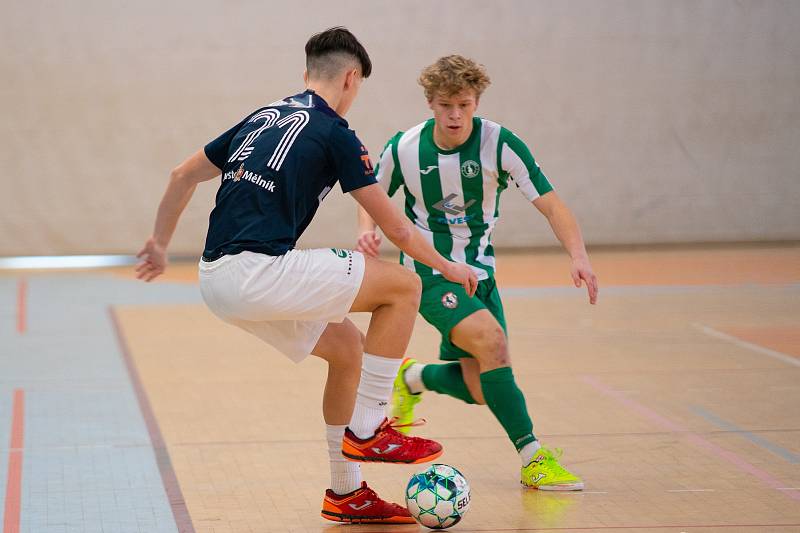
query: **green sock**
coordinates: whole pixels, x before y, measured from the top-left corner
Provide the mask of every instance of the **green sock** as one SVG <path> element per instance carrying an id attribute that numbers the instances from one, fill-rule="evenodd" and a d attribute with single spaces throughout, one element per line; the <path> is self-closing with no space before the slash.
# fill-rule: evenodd
<path id="1" fill-rule="evenodd" d="M 488 371 L 480 374 L 480 380 L 486 404 L 503 427 L 515 447 L 519 450 L 536 439 L 532 432 L 532 422 L 527 411 L 525 399 L 523 394 L 516 384 L 511 367 L 503 367 Z"/>
<path id="2" fill-rule="evenodd" d="M 472 397 L 464 381 L 461 366 L 458 362 L 443 364 L 428 364 L 423 368 L 421 378 L 426 389 L 451 396 L 470 404 L 476 403 Z"/>

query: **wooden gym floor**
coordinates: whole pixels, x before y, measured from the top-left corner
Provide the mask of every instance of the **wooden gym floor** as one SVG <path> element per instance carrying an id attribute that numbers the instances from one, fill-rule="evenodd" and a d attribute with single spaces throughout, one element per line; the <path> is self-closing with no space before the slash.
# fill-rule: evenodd
<path id="1" fill-rule="evenodd" d="M 525 490 L 518 485 L 519 459 L 489 410 L 428 392 L 417 412 L 429 421 L 420 433 L 442 441 L 446 450 L 440 461 L 457 466 L 472 484 L 472 509 L 454 531 L 511 532 L 553 531 L 800 532 L 800 245 L 741 245 L 598 250 L 591 254 L 601 285 L 599 305 L 589 306 L 585 290 L 569 286 L 568 263 L 562 253 L 500 254 L 498 278 L 506 309 L 515 375 L 526 396 L 535 431 L 546 445 L 565 449 L 562 462 L 585 479 L 585 492 L 559 494 Z M 194 265 L 174 265 L 161 282 L 149 286 L 132 281 L 130 269 L 76 272 L 7 272 L 0 274 L 0 290 L 13 304 L 0 317 L 0 469 L 4 533 L 58 531 L 339 532 L 418 531 L 417 526 L 347 526 L 326 522 L 318 514 L 329 474 L 320 406 L 326 366 L 313 357 L 295 366 L 270 347 L 214 318 L 198 300 Z M 365 465 L 364 476 L 383 497 L 401 502 L 406 479 L 421 466 Z M 439 344 L 435 330 L 419 318 L 408 353 L 432 363 Z M 367 315 L 353 315 L 353 320 L 364 330 Z"/>

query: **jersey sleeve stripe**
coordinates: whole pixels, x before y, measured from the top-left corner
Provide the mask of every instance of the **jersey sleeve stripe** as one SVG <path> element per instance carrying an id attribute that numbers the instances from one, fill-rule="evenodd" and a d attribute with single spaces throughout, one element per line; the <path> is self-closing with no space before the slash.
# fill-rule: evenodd
<path id="1" fill-rule="evenodd" d="M 501 134 L 500 142 L 502 146 L 501 155 L 501 164 L 503 169 L 508 172 L 527 199 L 531 201 L 550 191 L 552 187 L 547 178 L 542 172 L 526 144 L 519 137 L 503 127 Z"/>
<path id="2" fill-rule="evenodd" d="M 381 154 L 375 169 L 375 176 L 378 183 L 384 190 L 388 192 L 392 181 L 395 166 L 394 162 L 394 158 L 392 154 L 392 141 L 389 141 Z M 385 178 L 389 175 L 389 179 Z"/>
<path id="3" fill-rule="evenodd" d="M 524 196 L 531 202 L 540 196 L 531 180 L 528 170 L 520 157 L 505 143 L 502 148 L 502 167 L 507 170 Z"/>
<path id="4" fill-rule="evenodd" d="M 393 167 L 392 166 L 391 180 L 389 192 L 390 196 L 394 194 L 400 187 L 403 183 L 403 175 L 400 167 L 398 153 L 398 147 L 399 139 L 403 136 L 403 132 L 399 132 L 391 141 L 391 156 Z"/>

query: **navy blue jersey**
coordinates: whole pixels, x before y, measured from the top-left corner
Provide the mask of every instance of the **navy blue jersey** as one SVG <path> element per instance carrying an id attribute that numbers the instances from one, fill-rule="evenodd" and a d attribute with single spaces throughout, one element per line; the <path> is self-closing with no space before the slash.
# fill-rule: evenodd
<path id="1" fill-rule="evenodd" d="M 292 249 L 312 219 L 321 201 L 339 180 L 343 192 L 348 192 L 376 182 L 367 151 L 347 124 L 320 96 L 309 90 L 261 108 L 205 146 L 205 154 L 212 163 L 222 170 L 222 179 L 210 217 L 209 228 L 203 258 L 210 260 L 247 250 L 270 255 L 281 255 Z"/>

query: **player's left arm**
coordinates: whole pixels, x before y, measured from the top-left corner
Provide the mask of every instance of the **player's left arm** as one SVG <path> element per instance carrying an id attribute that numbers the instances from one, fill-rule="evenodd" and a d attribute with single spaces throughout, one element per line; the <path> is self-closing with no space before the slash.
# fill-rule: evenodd
<path id="1" fill-rule="evenodd" d="M 396 160 L 396 145 L 403 132 L 399 132 L 388 141 L 383 150 L 375 167 L 375 178 L 383 190 L 391 197 L 402 184 L 402 176 Z M 358 234 L 356 250 L 361 252 L 371 257 L 377 257 L 382 240 L 376 223 L 360 204 L 358 208 Z"/>
<path id="2" fill-rule="evenodd" d="M 595 304 L 597 299 L 598 283 L 587 254 L 579 226 L 574 216 L 553 190 L 552 186 L 534 159 L 527 146 L 522 140 L 507 129 L 502 128 L 500 136 L 500 148 L 499 157 L 501 169 L 512 178 L 520 191 L 548 220 L 555 235 L 572 258 L 571 276 L 576 287 L 580 287 L 584 281 L 587 287 L 590 303 Z"/>
<path id="3" fill-rule="evenodd" d="M 596 304 L 598 289 L 598 283 L 590 262 L 579 226 L 573 214 L 553 190 L 552 190 L 532 201 L 533 205 L 546 217 L 555 235 L 572 259 L 571 268 L 571 275 L 576 287 L 580 287 L 584 281 L 587 287 L 590 304 Z"/>

